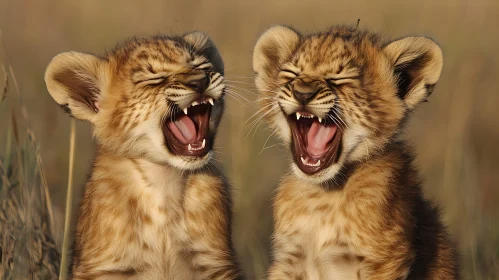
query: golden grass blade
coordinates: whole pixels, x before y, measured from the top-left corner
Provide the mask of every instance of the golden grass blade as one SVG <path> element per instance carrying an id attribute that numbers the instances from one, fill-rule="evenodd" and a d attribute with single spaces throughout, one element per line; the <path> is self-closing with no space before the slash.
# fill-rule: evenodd
<path id="1" fill-rule="evenodd" d="M 4 65 L 2 63 L 2 69 L 4 76 L 4 84 L 1 97 L 0 98 L 0 102 L 1 102 L 6 98 L 8 89 L 8 76 Z"/>
<path id="2" fill-rule="evenodd" d="M 70 123 L 70 143 L 69 162 L 68 181 L 66 201 L 66 207 L 65 218 L 64 233 L 63 244 L 61 256 L 61 264 L 60 269 L 59 280 L 64 280 L 68 278 L 68 262 L 69 252 L 71 217 L 72 200 L 73 192 L 73 173 L 74 159 L 75 133 L 76 135 L 75 126 L 75 120 L 71 118 Z"/>
<path id="3" fill-rule="evenodd" d="M 3 166 L 3 174 L 1 175 L 7 176 L 7 171 L 10 166 L 11 158 L 12 141 L 13 135 L 12 136 L 13 131 L 12 126 L 12 122 L 10 121 L 8 121 L 7 131 L 6 142 L 4 159 L 3 160 L 6 166 Z"/>

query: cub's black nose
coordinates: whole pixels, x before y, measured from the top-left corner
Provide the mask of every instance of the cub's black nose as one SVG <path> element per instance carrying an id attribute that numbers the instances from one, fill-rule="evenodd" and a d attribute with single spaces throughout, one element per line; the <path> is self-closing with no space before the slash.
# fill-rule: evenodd
<path id="1" fill-rule="evenodd" d="M 317 93 L 319 91 L 307 92 L 302 92 L 295 90 L 294 89 L 293 94 L 296 100 L 303 104 L 305 104 L 309 102 Z"/>
<path id="2" fill-rule="evenodd" d="M 320 84 L 318 81 L 306 78 L 299 78 L 301 79 L 296 79 L 293 84 L 293 94 L 296 100 L 302 104 L 304 105 L 314 98 L 315 95 L 319 92 L 320 88 Z"/>

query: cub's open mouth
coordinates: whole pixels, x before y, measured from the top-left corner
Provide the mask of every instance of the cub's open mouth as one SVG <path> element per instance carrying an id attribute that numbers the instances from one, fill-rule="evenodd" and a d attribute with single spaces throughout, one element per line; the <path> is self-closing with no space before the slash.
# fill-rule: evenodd
<path id="1" fill-rule="evenodd" d="M 296 114 L 292 114 L 288 116 L 288 120 L 292 133 L 293 140 L 292 142 L 294 159 L 299 168 L 306 174 L 311 175 L 326 168 L 337 161 L 341 152 L 341 143 L 342 129 L 337 127 L 333 122 L 320 119 L 314 115 L 304 112 L 296 112 Z"/>
<path id="2" fill-rule="evenodd" d="M 177 155 L 201 157 L 205 156 L 211 148 L 212 142 L 209 132 L 209 125 L 211 109 L 214 101 L 210 98 L 195 101 L 189 106 L 181 110 L 163 123 L 162 128 L 166 144 L 170 151 Z"/>

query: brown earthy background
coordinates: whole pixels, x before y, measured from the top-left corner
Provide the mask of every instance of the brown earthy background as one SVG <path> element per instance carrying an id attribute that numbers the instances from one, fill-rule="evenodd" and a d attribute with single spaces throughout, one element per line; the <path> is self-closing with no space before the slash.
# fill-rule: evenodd
<path id="1" fill-rule="evenodd" d="M 39 149 L 52 199 L 57 233 L 57 246 L 61 245 L 68 173 L 69 119 L 48 95 L 43 79 L 44 70 L 51 58 L 58 53 L 71 50 L 102 53 L 124 38 L 134 35 L 179 34 L 195 29 L 209 32 L 225 60 L 227 80 L 248 102 L 239 97 L 228 97 L 228 106 L 217 143 L 221 164 L 236 190 L 234 236 L 236 247 L 249 280 L 262 277 L 269 262 L 269 236 L 271 232 L 271 198 L 277 182 L 289 164 L 282 147 L 272 136 L 266 144 L 269 132 L 262 123 L 256 131 L 244 126 L 245 122 L 256 110 L 251 63 L 252 48 L 259 34 L 274 23 L 291 25 L 303 33 L 321 31 L 334 24 L 355 24 L 360 17 L 360 27 L 382 33 L 391 38 L 413 35 L 427 35 L 436 40 L 444 50 L 444 71 L 432 97 L 415 112 L 406 134 L 418 153 L 417 162 L 426 180 L 427 195 L 442 205 L 443 218 L 447 222 L 462 255 L 462 265 L 466 279 L 499 279 L 499 113 L 497 108 L 499 104 L 499 0 L 459 1 L 302 1 L 292 0 L 270 1 L 126 1 L 0 0 L 0 27 L 3 43 L 0 47 L 0 64 L 5 64 L 6 53 L 11 62 Z M 89 124 L 77 122 L 75 177 L 75 201 L 72 206 L 75 212 L 93 156 L 93 146 Z M 0 160 L 4 149 L 12 108 L 21 127 L 19 134 L 26 135 L 21 109 L 13 84 L 9 81 L 9 90 L 0 110 Z M 3 74 L 0 68 L 0 89 L 3 85 Z"/>

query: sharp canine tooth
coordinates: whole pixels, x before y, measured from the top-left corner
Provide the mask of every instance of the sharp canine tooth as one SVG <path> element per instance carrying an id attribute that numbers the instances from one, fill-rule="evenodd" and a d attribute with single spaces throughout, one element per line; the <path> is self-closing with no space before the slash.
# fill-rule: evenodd
<path id="1" fill-rule="evenodd" d="M 319 122 L 322 123 L 322 118 L 318 117 Z"/>
<path id="2" fill-rule="evenodd" d="M 297 120 L 299 120 L 301 116 L 302 115 L 298 112 L 296 112 L 296 116 Z"/>
<path id="3" fill-rule="evenodd" d="M 192 144 L 188 144 L 188 149 L 189 151 L 193 150 L 192 146 L 190 145 Z"/>
<path id="4" fill-rule="evenodd" d="M 214 102 L 212 98 L 208 98 L 208 101 L 213 107 L 214 103 Z"/>
<path id="5" fill-rule="evenodd" d="M 202 144 L 201 149 L 205 148 L 205 145 L 206 141 L 204 138 Z"/>
<path id="6" fill-rule="evenodd" d="M 183 111 L 185 114 L 186 116 L 188 112 L 188 107 L 187 107 L 183 109 Z"/>
<path id="7" fill-rule="evenodd" d="M 302 163 L 306 165 L 306 163 L 305 159 L 301 156 L 301 159 Z"/>
<path id="8" fill-rule="evenodd" d="M 318 160 L 317 165 L 319 166 L 321 164 L 321 160 Z"/>

